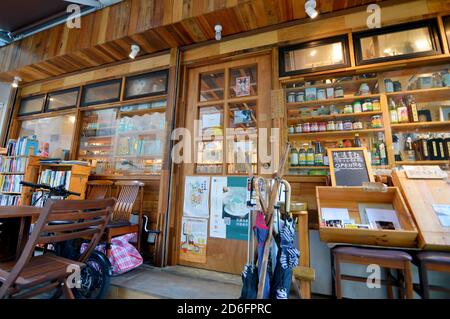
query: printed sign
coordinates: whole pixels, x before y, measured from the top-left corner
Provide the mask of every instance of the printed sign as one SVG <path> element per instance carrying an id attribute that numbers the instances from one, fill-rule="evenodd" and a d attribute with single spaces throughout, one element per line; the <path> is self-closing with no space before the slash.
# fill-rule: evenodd
<path id="1" fill-rule="evenodd" d="M 250 76 L 246 76 L 242 77 L 237 77 L 236 80 L 235 92 L 237 97 L 248 96 L 250 95 Z"/>
<path id="2" fill-rule="evenodd" d="M 209 197 L 210 177 L 200 176 L 186 176 L 185 183 L 184 203 L 183 212 L 183 216 L 190 217 L 205 218 L 209 218 Z"/>
<path id="3" fill-rule="evenodd" d="M 374 182 L 373 176 L 372 176 L 366 149 L 364 148 L 337 148 L 333 149 L 328 149 L 328 155 L 330 162 L 330 177 L 331 175 L 332 186 L 361 186 L 365 182 Z"/>
<path id="4" fill-rule="evenodd" d="M 206 263 L 207 234 L 208 228 L 208 219 L 188 218 L 183 217 L 182 220 L 181 240 L 180 247 L 180 259 L 185 261 L 199 263 Z"/>

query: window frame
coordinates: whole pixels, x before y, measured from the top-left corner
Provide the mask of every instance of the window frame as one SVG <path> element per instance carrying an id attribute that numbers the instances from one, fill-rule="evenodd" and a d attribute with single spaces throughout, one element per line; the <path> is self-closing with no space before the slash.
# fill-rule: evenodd
<path id="1" fill-rule="evenodd" d="M 44 109 L 44 113 L 49 113 L 53 112 L 58 111 L 75 108 L 77 107 L 80 100 L 80 87 L 73 87 L 75 88 L 71 88 L 52 92 L 47 93 L 47 97 L 46 97 Z M 74 105 L 69 105 L 57 108 L 51 109 L 49 109 L 50 100 L 51 96 L 56 95 L 67 93 L 71 93 L 69 92 L 77 92 L 77 97 L 76 101 Z"/>
<path id="2" fill-rule="evenodd" d="M 82 87 L 82 91 L 80 103 L 80 107 L 84 107 L 96 105 L 112 103 L 121 101 L 122 89 L 123 83 L 122 78 L 118 78 L 118 79 L 109 80 L 85 85 Z M 116 84 L 114 83 L 119 83 L 118 97 L 116 98 L 112 98 L 104 100 L 99 100 L 92 102 L 85 102 L 85 99 L 87 90 L 103 86 L 110 84 Z"/>
<path id="3" fill-rule="evenodd" d="M 126 101 L 132 100 L 140 98 L 151 97 L 155 96 L 166 95 L 168 91 L 169 72 L 168 68 L 164 70 L 154 71 L 152 72 L 135 75 L 126 77 L 124 83 L 125 81 L 124 88 L 124 93 L 123 100 Z M 127 91 L 129 84 L 129 80 L 132 80 L 144 78 L 150 78 L 158 75 L 166 75 L 166 80 L 165 87 L 164 91 L 161 91 L 143 94 L 127 96 Z"/>
<path id="4" fill-rule="evenodd" d="M 45 104 L 46 104 L 47 94 L 41 94 L 37 95 L 30 96 L 22 98 L 21 98 L 17 115 L 18 117 L 32 115 L 39 114 L 43 113 Z M 42 97 L 42 103 L 41 108 L 39 111 L 25 112 L 26 113 L 21 112 L 22 105 L 24 101 L 34 100 L 41 99 Z"/>

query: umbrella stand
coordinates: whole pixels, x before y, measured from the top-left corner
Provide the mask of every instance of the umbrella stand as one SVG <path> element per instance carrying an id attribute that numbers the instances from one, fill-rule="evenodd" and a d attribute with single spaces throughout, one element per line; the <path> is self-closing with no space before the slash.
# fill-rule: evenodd
<path id="1" fill-rule="evenodd" d="M 272 238 L 273 226 L 273 216 L 277 197 L 279 188 L 281 183 L 281 178 L 284 173 L 284 169 L 290 149 L 289 142 L 286 147 L 285 151 L 282 157 L 278 170 L 274 175 L 275 181 L 270 191 L 269 201 L 265 211 L 264 212 L 266 216 L 266 221 L 268 222 L 269 230 L 264 245 L 264 249 L 263 254 L 262 263 L 257 266 L 260 267 L 260 272 L 257 299 L 263 299 L 265 289 L 268 263 Z"/>

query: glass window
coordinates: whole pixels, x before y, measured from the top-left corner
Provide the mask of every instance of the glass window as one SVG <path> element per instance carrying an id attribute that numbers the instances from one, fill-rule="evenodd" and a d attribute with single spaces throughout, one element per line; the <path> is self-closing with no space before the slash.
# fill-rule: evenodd
<path id="1" fill-rule="evenodd" d="M 78 159 L 90 161 L 95 168 L 95 174 L 109 175 L 160 174 L 162 167 L 162 156 L 164 143 L 165 125 L 165 114 L 166 100 L 152 103 L 140 104 L 102 110 L 84 112 Z"/>
<path id="2" fill-rule="evenodd" d="M 436 37 L 435 24 L 428 21 L 418 24 L 398 26 L 379 30 L 361 33 L 355 35 L 355 40 L 357 59 L 358 64 L 371 63 L 387 60 L 392 60 L 416 57 L 427 55 L 440 54 L 439 42 Z"/>
<path id="3" fill-rule="evenodd" d="M 22 121 L 21 125 L 20 136 L 31 136 L 35 135 L 39 143 L 39 155 L 57 158 L 63 158 L 63 151 L 70 152 L 75 125 L 75 115 L 64 115 L 60 116 L 32 120 Z"/>
<path id="4" fill-rule="evenodd" d="M 224 83 L 225 85 L 224 76 L 224 70 L 221 71 L 211 72 L 200 75 L 200 91 L 199 98 L 200 102 L 215 100 L 222 100 L 224 97 Z"/>
<path id="5" fill-rule="evenodd" d="M 52 111 L 69 108 L 73 108 L 77 106 L 79 91 L 79 87 L 74 89 L 67 90 L 51 93 L 48 94 L 47 102 L 45 110 L 47 112 Z"/>
<path id="6" fill-rule="evenodd" d="M 45 95 L 38 95 L 40 96 L 36 96 L 22 99 L 20 106 L 19 113 L 19 115 L 27 115 L 32 114 L 41 113 L 44 105 Z"/>
<path id="7" fill-rule="evenodd" d="M 211 106 L 209 107 L 201 107 L 199 110 L 199 136 L 197 144 L 197 165 L 196 169 L 197 173 L 219 174 L 222 172 L 223 154 L 223 106 Z"/>
<path id="8" fill-rule="evenodd" d="M 280 76 L 285 76 L 316 71 L 321 70 L 337 68 L 347 66 L 349 60 L 347 54 L 347 37 L 338 37 L 324 40 L 311 42 L 283 48 L 280 49 Z"/>
<path id="9" fill-rule="evenodd" d="M 125 99 L 130 99 L 149 96 L 156 95 L 167 94 L 167 88 L 168 70 L 165 71 L 155 72 L 148 74 L 141 75 L 130 77 L 126 79 L 125 94 Z"/>
<path id="10" fill-rule="evenodd" d="M 253 66 L 245 67 L 230 69 L 230 82 L 229 86 L 230 90 L 230 98 L 239 97 L 252 96 L 257 95 L 257 66 L 255 65 Z"/>
<path id="11" fill-rule="evenodd" d="M 81 105 L 85 106 L 106 103 L 115 102 L 120 100 L 121 83 L 122 79 L 115 80 L 88 85 L 83 88 L 82 100 Z"/>

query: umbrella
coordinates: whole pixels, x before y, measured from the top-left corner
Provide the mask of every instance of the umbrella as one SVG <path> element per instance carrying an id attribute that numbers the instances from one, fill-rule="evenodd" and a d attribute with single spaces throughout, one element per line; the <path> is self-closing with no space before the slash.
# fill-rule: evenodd
<path id="1" fill-rule="evenodd" d="M 247 263 L 245 266 L 241 276 L 242 276 L 243 285 L 241 293 L 240 299 L 257 299 L 258 280 L 258 276 L 257 269 L 254 264 L 254 250 L 253 252 L 254 244 L 254 238 L 251 231 L 252 221 L 252 216 L 250 211 L 248 222 L 248 236 Z M 252 257 L 251 264 L 250 261 L 250 253 Z"/>
<path id="2" fill-rule="evenodd" d="M 261 265 L 263 261 L 264 251 L 265 242 L 269 232 L 269 228 L 266 224 L 265 220 L 265 216 L 263 212 L 258 212 L 256 216 L 256 220 L 254 228 L 255 235 L 257 239 L 258 245 L 258 265 Z M 270 295 L 270 278 L 266 274 L 264 290 L 262 297 L 264 299 L 268 299 Z M 258 276 L 261 277 L 261 266 L 258 269 Z M 271 272 L 269 271 L 266 273 L 268 274 Z"/>
<path id="3" fill-rule="evenodd" d="M 288 297 L 291 285 L 293 268 L 298 266 L 300 253 L 294 246 L 295 232 L 295 222 L 291 219 L 287 219 L 284 224 L 280 232 L 280 246 L 278 252 L 276 265 L 271 285 L 272 289 L 270 294 L 272 299 L 288 299 Z"/>

